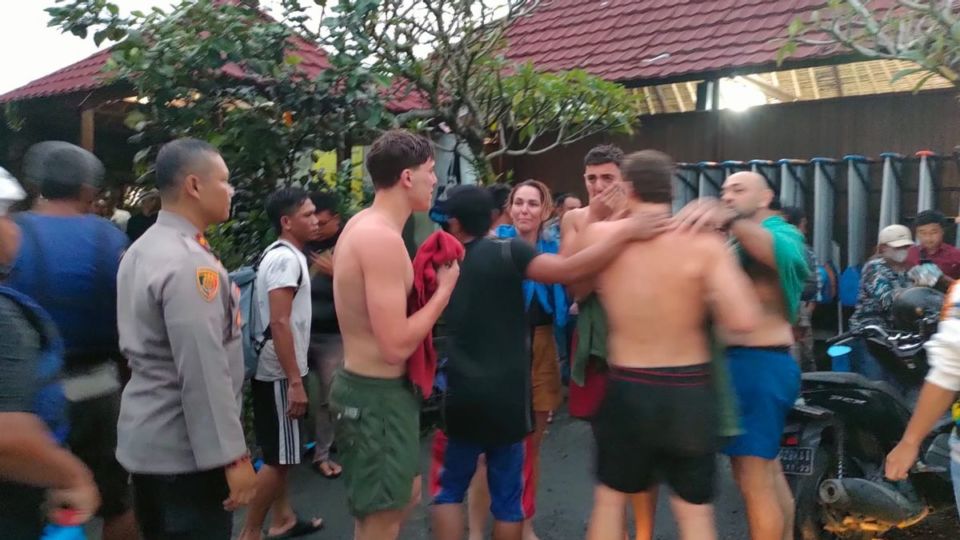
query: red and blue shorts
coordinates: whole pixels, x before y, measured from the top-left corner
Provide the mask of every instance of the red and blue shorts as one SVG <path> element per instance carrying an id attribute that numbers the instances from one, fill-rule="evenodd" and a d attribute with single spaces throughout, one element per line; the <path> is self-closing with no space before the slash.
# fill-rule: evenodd
<path id="1" fill-rule="evenodd" d="M 488 446 L 450 438 L 438 430 L 433 443 L 429 483 L 433 505 L 462 503 L 477 468 L 478 460 L 482 454 L 486 457 L 487 479 L 491 500 L 491 511 L 496 521 L 517 523 L 532 517 L 534 512 L 534 492 L 530 487 L 533 481 L 533 468 L 529 462 L 527 449 L 529 437 L 520 442 L 499 446 Z"/>

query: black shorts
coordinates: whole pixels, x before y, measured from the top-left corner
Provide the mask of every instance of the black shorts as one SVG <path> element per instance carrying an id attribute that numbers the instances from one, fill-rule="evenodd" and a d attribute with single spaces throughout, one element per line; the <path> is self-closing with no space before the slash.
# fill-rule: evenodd
<path id="1" fill-rule="evenodd" d="M 145 540 L 230 540 L 232 535 L 232 513 L 223 509 L 223 503 L 230 495 L 223 468 L 196 473 L 172 475 L 133 474 L 134 505 L 140 531 Z"/>
<path id="2" fill-rule="evenodd" d="M 716 404 L 709 364 L 676 368 L 640 369 L 611 368 L 605 397 L 592 423 L 597 449 L 597 476 L 600 483 L 622 493 L 636 493 L 648 490 L 663 481 L 682 499 L 693 504 L 705 504 L 712 500 L 715 486 L 716 452 L 718 448 Z"/>
<path id="3" fill-rule="evenodd" d="M 90 468 L 102 499 L 102 504 L 98 512 L 99 516 L 110 519 L 129 511 L 131 504 L 131 495 L 129 475 L 116 459 L 117 439 L 117 424 L 119 415 L 120 395 L 119 390 L 114 393 L 69 404 L 69 415 L 70 431 L 67 442 L 69 449 Z"/>
<path id="4" fill-rule="evenodd" d="M 297 465 L 301 463 L 302 432 L 300 419 L 292 419 L 287 414 L 288 407 L 287 392 L 288 383 L 286 379 L 274 381 L 261 381 L 254 379 L 250 382 L 253 401 L 254 427 L 257 443 L 262 452 L 264 463 L 271 465 Z"/>

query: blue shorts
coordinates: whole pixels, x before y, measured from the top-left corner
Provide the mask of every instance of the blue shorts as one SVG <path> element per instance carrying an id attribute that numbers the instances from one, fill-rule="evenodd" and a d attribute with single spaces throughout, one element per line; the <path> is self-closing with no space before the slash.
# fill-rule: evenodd
<path id="1" fill-rule="evenodd" d="M 801 376 L 799 367 L 787 348 L 761 348 L 729 347 L 726 352 L 733 385 L 738 399 L 743 433 L 735 438 L 723 449 L 723 453 L 731 457 L 748 456 L 772 460 L 776 458 L 779 452 L 782 434 L 787 416 L 799 395 Z"/>
<path id="2" fill-rule="evenodd" d="M 524 441 L 502 446 L 490 447 L 455 439 L 451 439 L 438 430 L 433 444 L 430 477 L 430 487 L 434 505 L 462 503 L 476 470 L 479 456 L 486 455 L 487 479 L 491 500 L 491 511 L 496 521 L 515 523 L 520 522 L 532 516 L 532 501 L 525 497 L 524 482 L 529 466 L 525 457 L 525 445 Z"/>

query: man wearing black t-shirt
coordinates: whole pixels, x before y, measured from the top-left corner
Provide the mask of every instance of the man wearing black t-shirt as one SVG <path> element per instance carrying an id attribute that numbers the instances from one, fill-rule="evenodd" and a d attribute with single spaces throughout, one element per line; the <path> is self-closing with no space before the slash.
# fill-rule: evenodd
<path id="1" fill-rule="evenodd" d="M 311 400 L 315 431 L 315 446 L 313 460 L 313 470 L 327 478 L 338 478 L 342 471 L 341 466 L 331 459 L 330 452 L 334 438 L 334 418 L 329 406 L 330 389 L 336 371 L 344 366 L 343 342 L 335 309 L 333 287 L 333 253 L 346 221 L 341 219 L 339 208 L 340 198 L 333 192 L 318 191 L 311 194 L 310 198 L 315 207 L 319 231 L 318 238 L 307 245 L 307 255 L 310 262 L 312 312 L 310 345 L 308 358 L 312 372 L 316 373 L 319 384 L 319 395 Z"/>
<path id="2" fill-rule="evenodd" d="M 525 487 L 524 438 L 533 428 L 530 372 L 529 325 L 526 318 L 522 286 L 524 278 L 544 283 L 573 282 L 598 271 L 609 262 L 626 242 L 653 237 L 666 228 L 668 214 L 647 214 L 616 222 L 617 234 L 571 257 L 537 253 L 536 248 L 519 239 L 497 239 L 485 237 L 492 221 L 493 199 L 487 191 L 477 186 L 458 186 L 451 188 L 430 212 L 431 218 L 464 244 L 466 251 L 458 281 L 444 315 L 447 332 L 447 390 L 443 403 L 444 433 L 438 433 L 434 443 L 430 478 L 435 535 L 441 540 L 462 538 L 464 527 L 462 503 L 481 454 L 486 454 L 495 540 L 521 539 L 523 520 L 532 517 L 533 502 Z"/>

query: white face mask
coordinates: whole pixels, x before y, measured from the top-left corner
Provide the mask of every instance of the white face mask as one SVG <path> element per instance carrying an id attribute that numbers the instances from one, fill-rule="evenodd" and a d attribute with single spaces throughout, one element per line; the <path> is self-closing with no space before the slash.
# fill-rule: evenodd
<path id="1" fill-rule="evenodd" d="M 907 258 L 908 254 L 908 248 L 889 248 L 888 246 L 886 255 L 888 259 L 899 264 L 904 262 Z"/>

